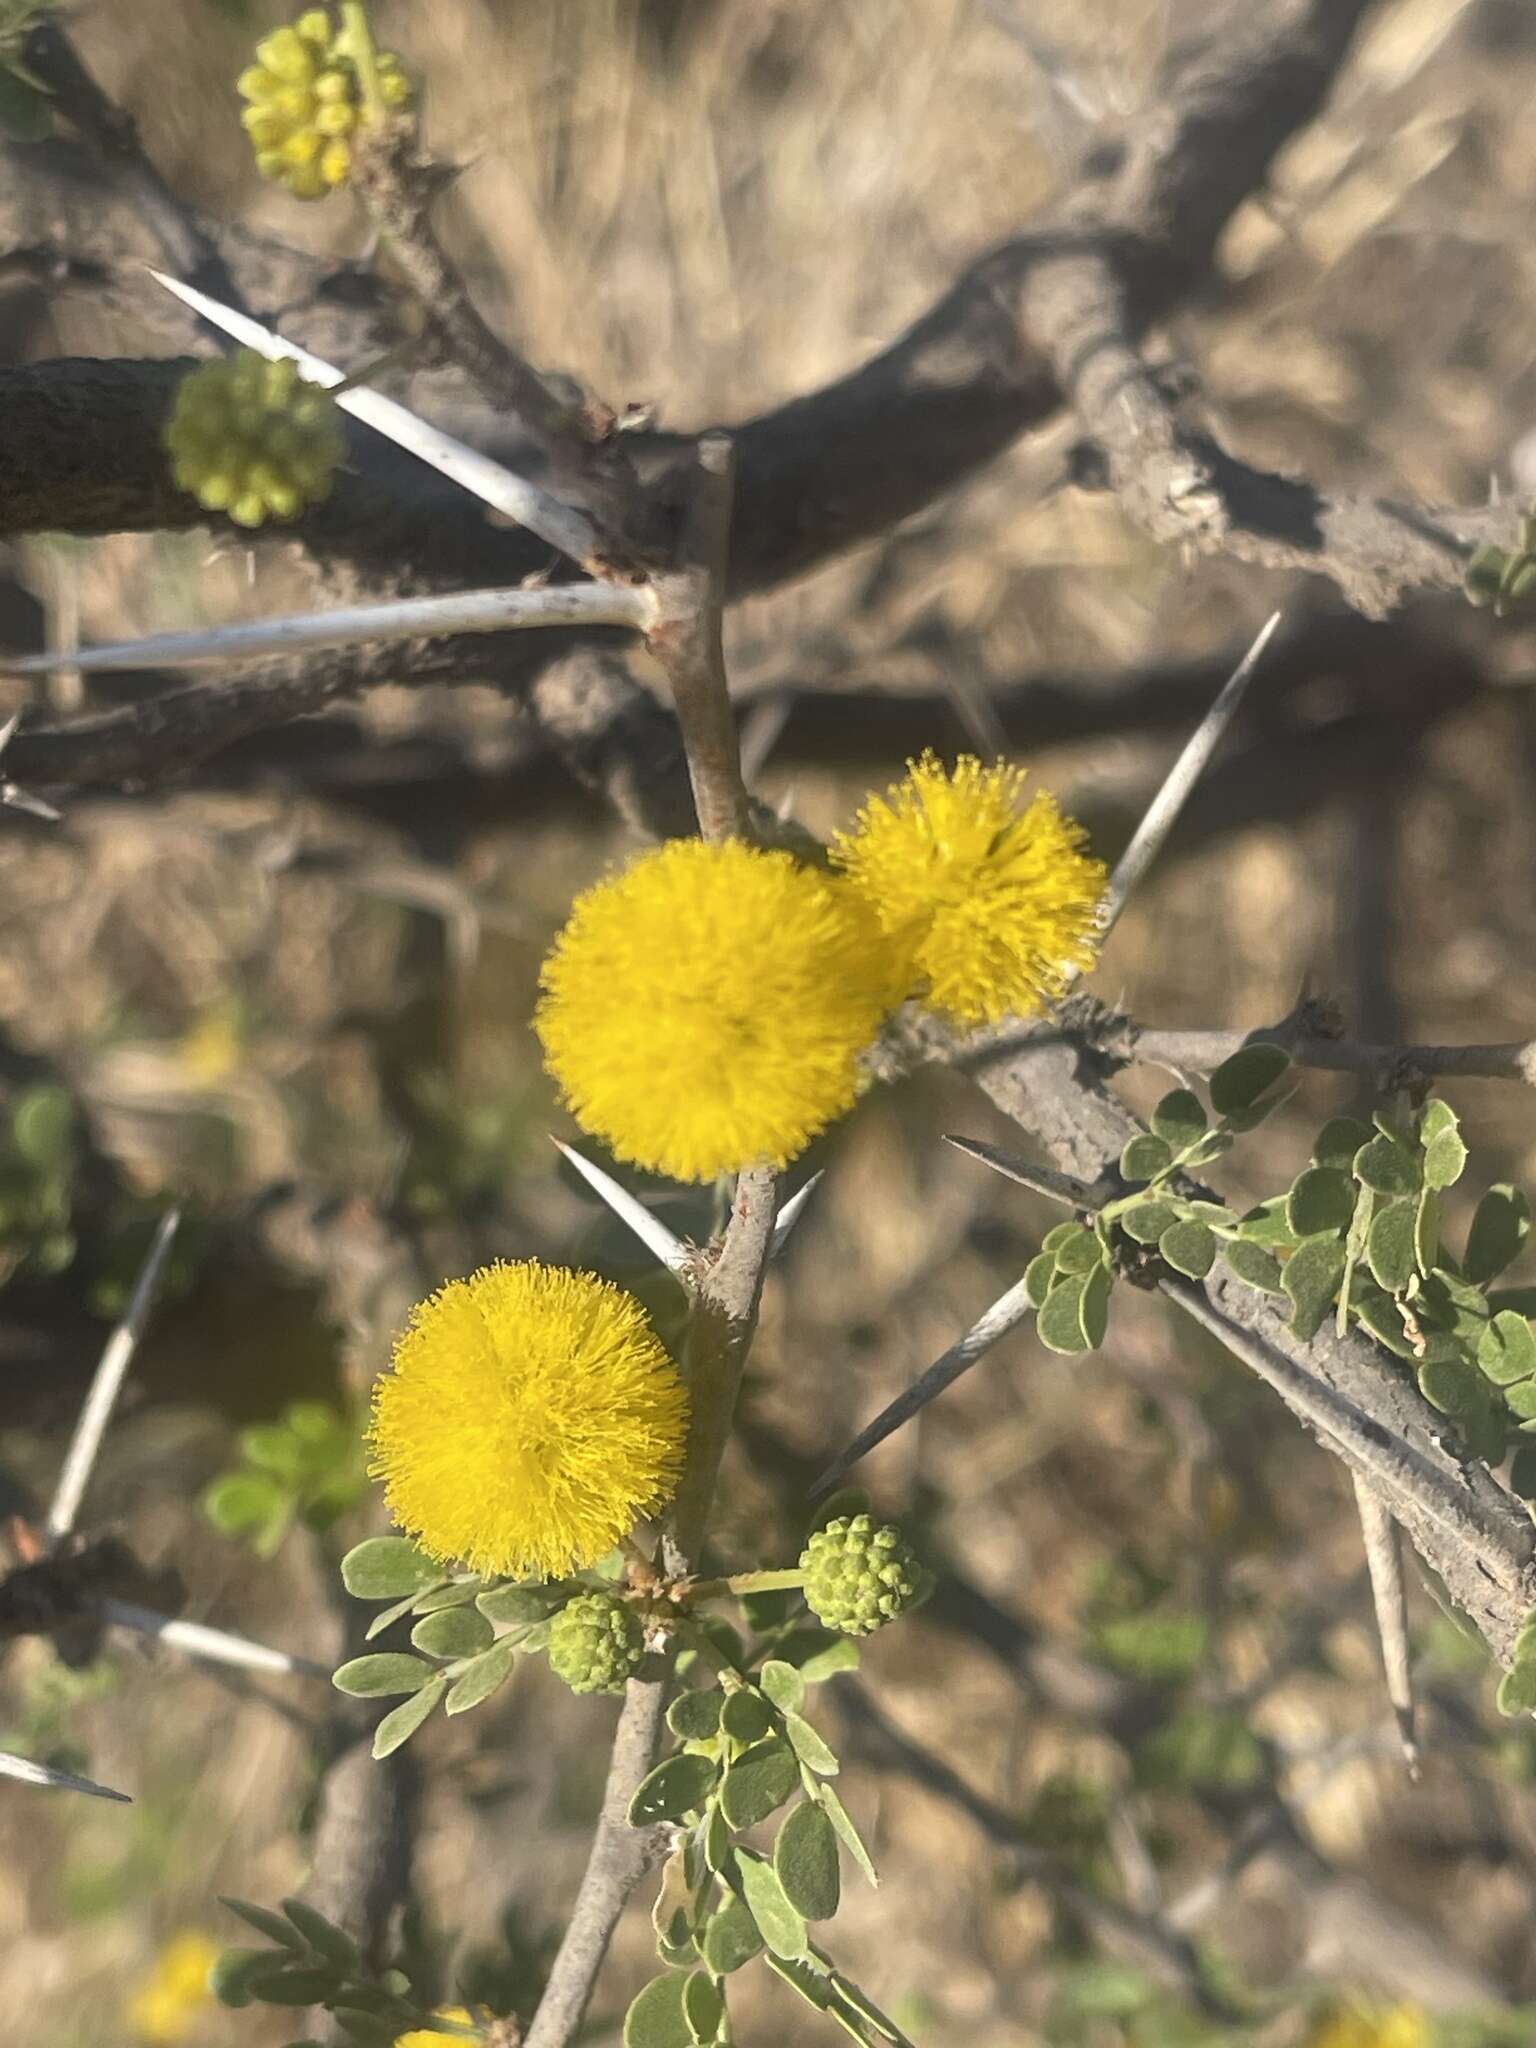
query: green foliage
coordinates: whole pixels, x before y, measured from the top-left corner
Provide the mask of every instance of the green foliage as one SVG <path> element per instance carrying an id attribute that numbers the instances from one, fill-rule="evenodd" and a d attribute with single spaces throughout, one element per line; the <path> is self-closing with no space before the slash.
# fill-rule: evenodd
<path id="1" fill-rule="evenodd" d="M 1527 515 L 1522 521 L 1519 539 L 1514 549 L 1507 551 L 1491 543 L 1483 543 L 1472 552 L 1464 575 L 1463 588 L 1469 602 L 1478 607 L 1491 606 L 1496 616 L 1502 617 L 1525 599 L 1536 586 L 1536 516 Z"/>
<path id="2" fill-rule="evenodd" d="M 284 1899 L 281 1912 L 227 1897 L 221 1902 L 264 1939 L 266 1946 L 232 1948 L 224 1952 L 211 1973 L 210 1985 L 221 2004 L 238 2010 L 262 2002 L 285 2010 L 318 2005 L 332 2015 L 343 2036 L 363 2048 L 389 2048 L 402 2033 L 433 2028 L 453 2032 L 453 2025 L 437 2015 L 437 2001 L 414 1989 L 410 1977 L 398 1967 L 375 1972 L 363 1960 L 348 1932 L 301 1899 Z"/>
<path id="3" fill-rule="evenodd" d="M 20 1092 L 0 1120 L 0 1283 L 14 1275 L 43 1279 L 68 1269 L 76 1255 L 76 1240 L 72 1226 L 73 1188 L 77 1152 L 74 1103 L 66 1090 L 51 1083 L 39 1083 Z M 7 74 L 0 72 L 0 87 Z"/>
<path id="4" fill-rule="evenodd" d="M 204 1515 L 222 1534 L 247 1542 L 259 1558 L 273 1557 L 296 1522 L 316 1531 L 328 1528 L 362 1501 L 368 1490 L 365 1454 L 359 1430 L 353 1422 L 322 1403 L 303 1401 L 290 1404 L 276 1422 L 248 1426 L 237 1437 L 240 1463 L 214 1477 L 200 1498 Z"/>
<path id="5" fill-rule="evenodd" d="M 48 91 L 27 67 L 25 56 L 26 37 L 45 8 L 38 0 L 0 0 L 0 134 L 12 142 L 27 143 L 43 140 L 52 133 L 53 117 Z"/>

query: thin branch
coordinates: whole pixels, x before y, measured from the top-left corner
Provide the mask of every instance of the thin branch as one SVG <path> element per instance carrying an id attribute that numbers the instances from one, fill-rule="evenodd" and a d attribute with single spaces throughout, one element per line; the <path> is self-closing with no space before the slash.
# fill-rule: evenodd
<path id="1" fill-rule="evenodd" d="M 474 496 L 583 565 L 595 566 L 603 554 L 594 525 L 579 511 L 417 417 L 409 409 L 364 385 L 341 389 L 347 374 L 317 356 L 292 344 L 256 320 L 167 275 L 152 270 L 154 279 L 220 330 L 272 360 L 287 359 L 296 362 L 307 379 L 335 391 L 338 406 L 432 466 Z"/>
<path id="2" fill-rule="evenodd" d="M 19 674 L 42 674 L 62 666 L 93 672 L 161 666 L 176 667 L 265 655 L 287 656 L 363 643 L 382 644 L 461 633 L 489 633 L 547 627 L 627 627 L 641 630 L 653 615 L 648 592 L 642 587 L 600 582 L 579 582 L 541 587 L 475 591 L 269 618 L 227 627 L 148 636 L 143 639 L 16 658 L 3 664 Z"/>
<path id="3" fill-rule="evenodd" d="M 105 1346 L 77 1422 L 47 1514 L 45 1532 L 49 1545 L 55 1548 L 73 1529 L 119 1394 L 153 1308 L 168 1255 L 180 1220 L 180 1210 L 173 1207 L 162 1217 L 139 1272 L 126 1311 Z"/>
<path id="4" fill-rule="evenodd" d="M 1470 1078 L 1509 1081 L 1536 1087 L 1536 1041 L 1460 1045 L 1378 1045 L 1315 1036 L 1297 1037 L 1281 1029 L 1246 1032 L 1227 1030 L 1159 1030 L 1130 1025 L 1107 1034 L 1102 1049 L 1183 1075 L 1209 1072 L 1248 1043 L 1269 1042 L 1281 1043 L 1296 1064 L 1309 1068 L 1375 1076 L 1379 1081 L 1443 1078 Z"/>

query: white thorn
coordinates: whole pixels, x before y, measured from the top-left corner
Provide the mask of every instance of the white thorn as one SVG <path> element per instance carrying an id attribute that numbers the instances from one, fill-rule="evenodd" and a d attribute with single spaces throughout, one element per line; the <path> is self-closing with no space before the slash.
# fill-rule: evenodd
<path id="1" fill-rule="evenodd" d="M 686 1245 L 658 1218 L 632 1194 L 597 1165 L 557 1138 L 551 1137 L 556 1148 L 621 1221 L 627 1226 L 669 1271 L 680 1276 L 690 1264 L 691 1255 Z"/>
<path id="2" fill-rule="evenodd" d="M 167 1616 L 115 1599 L 102 1600 L 99 1610 L 104 1621 L 148 1635 L 164 1645 L 207 1660 L 245 1669 L 283 1675 L 300 1675 L 329 1681 L 331 1673 L 327 1667 L 309 1659 L 272 1648 L 228 1632 Z"/>
<path id="3" fill-rule="evenodd" d="M 131 1803 L 130 1796 L 73 1773 L 54 1769 L 6 1752 L 0 1752 L 0 1775 L 34 1785 L 77 1791 L 88 1795 L 124 1803 Z"/>
<path id="4" fill-rule="evenodd" d="M 46 1533 L 50 1546 L 56 1546 L 73 1528 L 108 1425 L 126 1375 L 155 1302 L 166 1258 L 180 1221 L 180 1210 L 174 1207 L 163 1215 L 136 1279 L 128 1307 L 104 1347 L 70 1442 L 47 1516 Z"/>
<path id="5" fill-rule="evenodd" d="M 823 1170 L 817 1170 L 777 1213 L 769 1257 L 776 1259 L 781 1255 L 815 1188 L 822 1177 Z"/>
<path id="6" fill-rule="evenodd" d="M 599 547 L 596 530 L 585 516 L 523 478 L 420 419 L 401 404 L 362 385 L 336 393 L 338 406 L 410 452 L 481 500 L 579 562 L 589 560 Z M 332 389 L 346 382 L 343 371 L 289 342 L 250 317 L 151 267 L 150 273 L 156 281 L 219 329 L 272 360 L 285 358 L 296 362 L 309 380 Z"/>
<path id="7" fill-rule="evenodd" d="M 1173 765 L 1143 817 L 1111 877 L 1100 914 L 1100 938 L 1108 938 L 1129 897 L 1159 853 L 1188 798 L 1236 714 L 1258 660 L 1281 622 L 1281 612 L 1273 612 Z"/>
<path id="8" fill-rule="evenodd" d="M 97 671 L 155 665 L 179 666 L 268 655 L 284 655 L 363 642 L 381 643 L 454 633 L 489 632 L 550 626 L 617 626 L 641 629 L 649 620 L 649 597 L 640 587 L 589 582 L 534 588 L 489 589 L 277 617 L 219 628 L 168 634 L 74 650 L 67 656 L 47 652 L 11 659 L 3 665 L 21 674 L 43 673 L 64 663 L 78 671 Z"/>

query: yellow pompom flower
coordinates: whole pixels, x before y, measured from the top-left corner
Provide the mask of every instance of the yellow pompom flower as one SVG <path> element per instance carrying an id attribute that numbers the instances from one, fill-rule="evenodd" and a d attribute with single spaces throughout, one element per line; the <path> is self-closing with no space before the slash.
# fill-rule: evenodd
<path id="1" fill-rule="evenodd" d="M 1019 809 L 1025 772 L 1001 762 L 989 768 L 974 757 L 961 757 L 951 775 L 930 751 L 910 764 L 905 780 L 864 805 L 854 829 L 833 838 L 830 856 L 911 969 L 909 988 L 927 1007 L 963 1025 L 995 1024 L 1008 1015 L 1029 1016 L 1062 993 L 1072 970 L 1087 970 L 1094 960 L 1097 912 L 1108 879 L 1105 866 L 1085 852 L 1086 834 L 1044 791 Z"/>
<path id="2" fill-rule="evenodd" d="M 396 2037 L 394 2048 L 439 2048 L 442 2043 L 456 2043 L 462 2048 L 466 2042 L 472 2043 L 482 2038 L 478 2032 L 447 2032 L 430 2028 L 412 2030 Z M 458 2007 L 439 2012 L 435 2017 L 448 2022 L 456 2022 L 466 2029 L 473 2027 L 472 2017 L 466 2008 Z"/>
<path id="3" fill-rule="evenodd" d="M 375 1384 L 369 1434 L 372 1476 L 382 1478 L 391 1516 L 432 1556 L 482 1572 L 553 1578 L 598 1562 L 644 1517 L 670 1500 L 681 1469 L 688 1418 L 687 1390 L 639 1302 L 618 1287 L 590 1275 L 530 1262 L 493 1265 L 447 1285 L 415 1309 L 394 1350 L 393 1366 Z"/>
<path id="4" fill-rule="evenodd" d="M 1335 2011 L 1309 2037 L 1307 2048 L 1428 2048 L 1430 2033 L 1427 2017 L 1420 2007 L 1409 2005 L 1367 2008 L 1354 2005 Z"/>
<path id="5" fill-rule="evenodd" d="M 161 1949 L 147 1974 L 142 1978 L 129 2001 L 128 2022 L 139 2041 L 171 2047 L 188 2039 L 215 2002 L 208 1980 L 210 1970 L 221 1954 L 220 1946 L 202 1931 L 186 1930 L 172 1937 Z"/>
<path id="6" fill-rule="evenodd" d="M 681 838 L 647 853 L 579 897 L 544 966 L 535 1022 L 548 1066 L 575 1118 L 626 1160 L 684 1181 L 703 1181 L 760 1161 L 783 1166 L 854 1102 L 860 1082 L 859 1060 L 895 997 L 888 954 L 872 921 L 841 883 L 779 851 Z"/>

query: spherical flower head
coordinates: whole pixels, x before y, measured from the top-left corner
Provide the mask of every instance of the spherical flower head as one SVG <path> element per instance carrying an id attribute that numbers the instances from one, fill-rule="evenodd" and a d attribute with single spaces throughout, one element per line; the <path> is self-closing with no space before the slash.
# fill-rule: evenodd
<path id="1" fill-rule="evenodd" d="M 549 1666 L 577 1694 L 594 1693 L 619 1694 L 639 1667 L 645 1653 L 644 1627 L 631 1605 L 616 1596 L 598 1591 L 574 1596 L 553 1619 L 548 1645 Z"/>
<path id="2" fill-rule="evenodd" d="M 241 74 L 236 89 L 249 103 L 240 117 L 255 150 L 257 166 L 262 175 L 285 186 L 293 196 L 307 200 L 322 198 L 350 177 L 353 159 L 350 139 L 365 118 L 364 90 L 346 30 L 336 31 L 325 7 L 308 8 L 293 24 L 277 29 L 257 44 L 257 62 Z M 413 93 L 396 54 L 378 49 L 373 60 L 380 96 L 391 110 L 409 105 Z"/>
<path id="3" fill-rule="evenodd" d="M 446 2022 L 456 2023 L 456 2031 L 450 2032 L 435 2028 L 413 2029 L 395 2038 L 394 2048 L 442 2048 L 442 2044 L 453 2043 L 462 2048 L 483 2038 L 474 2026 L 471 2013 L 464 2006 L 439 2011 L 435 2017 Z"/>
<path id="4" fill-rule="evenodd" d="M 182 378 L 164 435 L 177 485 L 210 510 L 223 511 L 237 524 L 255 528 L 270 519 L 286 522 L 325 498 L 345 449 L 340 410 L 328 391 L 304 379 L 290 360 L 269 361 L 252 349 L 241 349 L 230 357 L 201 365 Z"/>
<path id="5" fill-rule="evenodd" d="M 826 1627 L 853 1636 L 868 1634 L 896 1619 L 926 1596 L 930 1577 L 896 1526 L 877 1526 L 868 1513 L 834 1519 L 811 1536 L 800 1558 L 806 1602 Z"/>
<path id="6" fill-rule="evenodd" d="M 498 1264 L 449 1284 L 415 1309 L 395 1348 L 393 1366 L 375 1384 L 369 1436 L 373 1476 L 382 1478 L 391 1515 L 430 1555 L 480 1572 L 553 1578 L 596 1563 L 645 1516 L 670 1499 L 681 1469 L 688 1418 L 687 1390 L 638 1301 L 619 1288 L 588 1274 L 526 1262 Z"/>
<path id="7" fill-rule="evenodd" d="M 576 1120 L 629 1162 L 686 1181 L 703 1181 L 760 1161 L 783 1166 L 854 1102 L 860 1083 L 859 1059 L 895 998 L 888 956 L 873 922 L 841 884 L 782 851 L 680 838 L 647 853 L 579 897 L 544 966 L 535 1023 L 549 1068 Z"/>
<path id="8" fill-rule="evenodd" d="M 1062 994 L 1072 972 L 1091 968 L 1095 953 L 1097 912 L 1108 880 L 1104 865 L 1085 852 L 1086 833 L 1043 791 L 1020 810 L 1024 772 L 1003 762 L 987 768 L 974 757 L 961 757 L 951 775 L 931 752 L 910 764 L 906 780 L 865 804 L 852 831 L 835 836 L 829 854 L 910 966 L 913 990 L 927 1007 L 964 1026 L 998 1023 L 1008 1015 L 1028 1016 Z"/>
<path id="9" fill-rule="evenodd" d="M 1420 2007 L 1408 2005 L 1368 2008 L 1355 2005 L 1333 2012 L 1308 2039 L 1307 2048 L 1428 2048 L 1430 2033 L 1427 2017 Z"/>
<path id="10" fill-rule="evenodd" d="M 221 1953 L 219 1945 L 201 1931 L 187 1930 L 172 1937 L 161 1949 L 129 2001 L 128 2022 L 137 2039 L 150 2044 L 178 2044 L 191 2038 L 215 2001 L 209 1986 L 209 1972 Z"/>

